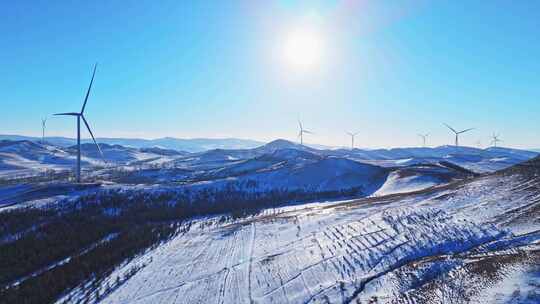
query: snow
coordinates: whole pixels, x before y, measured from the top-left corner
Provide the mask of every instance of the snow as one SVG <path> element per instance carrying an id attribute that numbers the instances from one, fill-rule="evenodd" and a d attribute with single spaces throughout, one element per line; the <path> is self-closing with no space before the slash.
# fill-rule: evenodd
<path id="1" fill-rule="evenodd" d="M 394 162 L 397 164 L 403 164 L 411 162 L 414 159 L 412 158 L 408 158 L 404 159 L 399 159 Z"/>
<path id="2" fill-rule="evenodd" d="M 535 304 L 540 303 L 540 267 L 537 267 L 532 270 L 522 269 L 524 268 L 510 269 L 506 274 L 505 279 L 481 291 L 480 294 L 473 299 L 474 303 L 485 304 Z"/>
<path id="3" fill-rule="evenodd" d="M 482 178 L 457 189 L 452 188 L 389 199 L 350 201 L 338 203 L 297 206 L 291 209 L 270 209 L 256 216 L 232 223 L 218 224 L 210 219 L 200 221 L 214 224 L 193 225 L 191 230 L 152 251 L 133 263 L 142 263 L 146 265 L 129 280 L 104 299 L 101 303 L 190 303 L 205 302 L 228 303 L 299 303 L 322 302 L 342 303 L 357 300 L 366 303 L 373 294 L 383 302 L 401 296 L 404 286 L 388 279 L 393 272 L 409 262 L 422 260 L 427 257 L 465 253 L 474 248 L 487 248 L 487 244 L 519 237 L 520 230 L 511 225 L 493 224 L 500 216 L 524 207 L 531 202 L 523 198 L 531 195 L 522 181 L 513 177 L 501 177 Z M 116 270 L 112 278 L 133 266 L 129 264 Z"/>
<path id="4" fill-rule="evenodd" d="M 398 173 L 392 172 L 382 187 L 377 190 L 373 195 L 378 196 L 400 193 L 412 192 L 428 188 L 434 186 L 439 185 L 440 181 L 430 176 L 418 176 L 400 177 Z"/>
<path id="5" fill-rule="evenodd" d="M 48 170 L 59 171 L 71 171 L 75 167 L 76 161 L 76 148 L 72 147 L 68 148 L 63 148 L 34 142 L 24 141 L 4 141 L 0 143 L 0 178 L 8 179 L 33 176 L 42 174 Z M 167 163 L 177 158 L 183 156 L 181 154 L 165 153 L 158 151 L 154 153 L 143 151 L 153 151 L 146 149 L 140 150 L 132 148 L 115 145 L 101 145 L 106 161 L 103 160 L 94 144 L 83 144 L 81 147 L 82 152 L 81 163 L 83 170 L 90 168 L 103 167 L 127 166 L 127 170 L 132 166 L 144 164 L 149 164 L 159 165 Z"/>
<path id="6" fill-rule="evenodd" d="M 284 141 L 275 142 L 252 150 L 213 150 L 194 154 L 168 155 L 119 146 L 104 146 L 105 153 L 118 167 L 155 183 L 132 185 L 119 184 L 93 185 L 80 189 L 57 183 L 5 186 L 0 188 L 0 211 L 13 208 L 53 206 L 59 202 L 68 204 L 84 193 L 99 191 L 104 196 L 108 191 L 141 192 L 151 195 L 171 191 L 219 189 L 234 185 L 236 191 L 265 192 L 271 190 L 317 192 L 361 189 L 366 199 L 331 202 L 324 201 L 265 210 L 259 214 L 223 223 L 212 217 L 195 219 L 190 230 L 119 267 L 109 276 L 109 282 L 137 267 L 141 269 L 104 299 L 102 303 L 188 303 L 207 302 L 230 303 L 292 303 L 369 301 L 373 295 L 383 302 L 413 295 L 418 284 L 449 270 L 463 266 L 471 252 L 488 255 L 504 250 L 522 251 L 540 242 L 539 223 L 536 217 L 540 198 L 540 177 L 496 174 L 486 175 L 468 181 L 470 172 L 451 165 L 456 164 L 478 172 L 487 172 L 503 168 L 532 155 L 518 150 L 451 147 L 378 150 L 343 150 L 321 151 Z M 31 174 L 47 169 L 59 170 L 73 167 L 74 151 L 34 143 L 0 144 L 0 175 Z M 507 270 L 507 276 L 479 295 L 482 300 L 506 302 L 527 299 L 537 284 L 538 274 L 527 267 Z M 411 264 L 424 266 L 410 273 L 418 281 L 399 279 L 399 271 Z M 84 166 L 98 166 L 102 163 L 92 151 L 88 151 Z M 94 177 L 110 173 L 109 169 L 97 170 L 90 168 Z M 164 166 L 159 168 L 135 169 L 150 164 Z M 425 262 L 436 258 L 442 261 Z"/>
<path id="7" fill-rule="evenodd" d="M 233 180 L 240 185 L 250 182 L 256 182 L 255 186 L 250 186 L 246 191 L 286 190 L 291 191 L 299 190 L 308 191 L 332 191 L 349 190 L 353 188 L 360 188 L 364 194 L 371 194 L 382 185 L 387 172 L 382 168 L 345 159 L 331 158 L 326 158 L 319 160 L 284 162 L 280 161 L 270 162 L 259 160 L 252 160 L 235 165 L 218 171 L 220 175 L 228 176 L 245 173 L 237 177 L 220 179 L 204 184 L 215 188 L 219 188 Z"/>
<path id="8" fill-rule="evenodd" d="M 222 178 L 250 173 L 250 166 L 265 165 L 261 162 L 268 162 L 278 167 L 278 160 L 299 164 L 329 158 L 347 159 L 383 167 L 403 167 L 420 164 L 438 164 L 442 159 L 479 173 L 490 172 L 502 169 L 535 156 L 536 152 L 502 148 L 492 148 L 484 150 L 465 147 L 407 148 L 368 150 L 355 149 L 351 150 L 319 150 L 303 146 L 284 140 L 278 140 L 252 149 L 238 149 L 234 150 L 216 149 L 192 154 L 154 148 L 139 149 L 120 145 L 101 144 L 106 161 L 104 162 L 93 144 L 88 143 L 82 144 L 82 162 L 83 170 L 98 167 L 106 167 L 110 172 L 116 168 L 128 171 L 135 169 L 154 168 L 158 166 L 162 168 L 178 168 L 200 172 L 202 177 L 211 179 Z M 24 141 L 0 141 L 0 178 L 7 179 L 41 175 L 48 170 L 59 171 L 72 171 L 76 162 L 76 150 L 74 146 L 66 148 L 22 140 Z M 96 171 L 92 176 L 105 173 L 104 171 Z M 158 182 L 167 182 L 166 178 L 160 178 Z M 193 178 L 200 180 L 200 175 Z M 178 180 L 174 177 L 172 182 Z"/>

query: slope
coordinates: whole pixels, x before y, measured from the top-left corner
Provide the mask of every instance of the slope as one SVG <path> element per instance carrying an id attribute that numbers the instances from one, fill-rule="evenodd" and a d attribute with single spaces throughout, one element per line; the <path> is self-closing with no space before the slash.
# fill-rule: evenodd
<path id="1" fill-rule="evenodd" d="M 506 171 L 415 193 L 359 200 L 323 206 L 315 204 L 302 207 L 267 211 L 255 216 L 231 223 L 220 223 L 210 218 L 197 220 L 190 225 L 190 230 L 112 273 L 109 283 L 135 265 L 144 265 L 137 273 L 106 296 L 102 303 L 182 303 L 191 302 L 244 303 L 311 303 L 320 302 L 343 303 L 377 301 L 397 303 L 437 303 L 444 300 L 444 291 L 449 290 L 461 296 L 455 301 L 475 299 L 482 303 L 485 290 L 504 281 L 509 267 L 529 271 L 539 259 L 540 224 L 538 214 L 540 207 L 540 178 L 538 174 L 540 159 Z M 465 271 L 467 276 L 458 276 Z"/>

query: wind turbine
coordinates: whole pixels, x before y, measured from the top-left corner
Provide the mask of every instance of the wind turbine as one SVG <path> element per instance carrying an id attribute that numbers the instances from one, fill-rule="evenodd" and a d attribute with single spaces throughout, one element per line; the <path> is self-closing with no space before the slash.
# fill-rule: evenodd
<path id="1" fill-rule="evenodd" d="M 503 141 L 499 139 L 500 134 L 497 134 L 493 133 L 492 138 L 491 144 L 492 143 L 494 147 L 497 147 L 497 143 L 500 142 L 501 142 Z"/>
<path id="2" fill-rule="evenodd" d="M 448 125 L 449 124 L 444 123 L 445 126 L 452 131 L 455 135 L 455 145 L 456 147 L 459 146 L 459 135 L 465 133 L 474 129 L 475 128 L 471 128 L 460 131 L 459 132 L 455 130 L 455 129 Z"/>
<path id="3" fill-rule="evenodd" d="M 300 129 L 298 136 L 299 138 L 300 136 L 301 144 L 302 146 L 303 144 L 303 136 L 304 132 L 306 134 L 313 134 L 312 132 L 304 129 L 300 120 L 298 120 L 299 126 L 299 131 Z"/>
<path id="4" fill-rule="evenodd" d="M 346 132 L 350 137 L 351 135 L 351 150 L 355 149 L 354 148 L 354 140 L 356 135 L 360 133 L 358 132 L 353 133 L 351 132 Z"/>
<path id="5" fill-rule="evenodd" d="M 429 133 L 425 133 L 427 134 L 417 134 L 418 136 L 422 138 L 423 143 L 423 147 L 426 147 L 426 142 L 427 138 L 429 135 Z"/>
<path id="6" fill-rule="evenodd" d="M 46 143 L 45 142 L 45 131 L 47 118 L 45 118 L 41 120 L 42 128 L 42 144 Z"/>
<path id="7" fill-rule="evenodd" d="M 80 124 L 82 119 L 95 144 L 97 147 L 99 152 L 104 159 L 103 154 L 101 149 L 98 143 L 97 143 L 88 123 L 84 116 L 84 112 L 93 83 L 96 70 L 97 66 L 97 62 L 94 67 L 92 77 L 84 101 L 82 108 L 80 112 L 76 112 L 60 113 L 53 115 L 62 116 L 75 116 L 77 119 L 77 166 L 76 175 L 77 183 L 81 183 L 81 141 L 80 134 L 81 136 Z"/>

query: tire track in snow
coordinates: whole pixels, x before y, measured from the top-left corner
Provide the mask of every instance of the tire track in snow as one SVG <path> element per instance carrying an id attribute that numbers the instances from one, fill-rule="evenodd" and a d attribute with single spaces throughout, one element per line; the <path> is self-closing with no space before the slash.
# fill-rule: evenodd
<path id="1" fill-rule="evenodd" d="M 227 280 L 231 270 L 230 268 L 226 268 L 226 272 L 220 289 L 219 300 L 218 302 L 222 304 L 225 303 L 225 297 Z"/>
<path id="2" fill-rule="evenodd" d="M 225 247 L 222 248 L 227 256 L 227 265 L 224 269 L 226 272 L 220 286 L 219 293 L 218 303 L 224 304 L 226 299 L 228 277 L 229 277 L 231 271 L 235 271 L 233 261 L 235 256 L 235 252 L 236 246 L 233 245 L 236 244 L 241 243 L 237 240 L 241 239 L 242 230 L 238 231 L 235 231 L 233 239 L 225 244 L 230 247 L 228 251 Z"/>
<path id="3" fill-rule="evenodd" d="M 248 283 L 248 298 L 250 303 L 253 303 L 252 292 L 252 285 L 251 281 L 252 269 L 252 265 L 254 246 L 256 233 L 256 229 L 255 222 L 252 222 L 251 226 L 252 228 L 251 240 L 250 244 L 248 262 L 248 271 L 247 275 Z"/>
<path id="4" fill-rule="evenodd" d="M 217 272 L 198 277 L 194 279 L 190 280 L 183 281 L 176 285 L 162 288 L 150 293 L 149 293 L 136 297 L 122 301 L 117 302 L 123 304 L 127 304 L 139 301 L 140 300 L 165 292 L 181 288 L 182 287 L 187 284 L 191 284 L 199 281 L 207 279 L 214 276 L 218 275 L 222 272 L 229 269 L 225 268 Z"/>

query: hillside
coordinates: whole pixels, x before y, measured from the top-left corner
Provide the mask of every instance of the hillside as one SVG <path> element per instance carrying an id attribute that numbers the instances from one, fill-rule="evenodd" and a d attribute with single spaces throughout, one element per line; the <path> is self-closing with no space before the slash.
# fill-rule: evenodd
<path id="1" fill-rule="evenodd" d="M 492 298 L 511 297 L 528 300 L 540 259 L 538 248 L 540 241 L 540 157 L 499 172 L 480 176 L 450 163 L 385 168 L 338 157 L 331 157 L 293 149 L 281 149 L 251 160 L 237 162 L 230 166 L 238 176 L 180 184 L 89 184 L 80 187 L 64 184 L 10 186 L 0 189 L 6 199 L 0 202 L 0 218 L 4 224 L 0 230 L 0 258 L 6 270 L 0 274 L 0 299 L 13 299 L 22 294 L 31 302 L 39 303 L 48 298 L 75 303 L 97 298 L 102 303 L 135 303 L 216 301 L 222 303 L 277 302 L 331 302 L 342 303 L 378 301 L 397 303 L 440 303 L 442 298 L 458 293 L 462 299 L 476 303 L 491 303 Z M 411 187 L 425 182 L 423 178 L 440 179 L 440 183 L 432 187 Z M 377 189 L 383 189 L 387 192 L 365 198 L 349 199 L 367 195 Z M 20 258 L 21 247 L 34 253 Z M 33 292 L 47 282 L 49 288 Z"/>
<path id="2" fill-rule="evenodd" d="M 393 168 L 385 183 L 373 194 L 378 196 L 391 194 L 411 192 L 442 185 L 457 181 L 471 178 L 477 175 L 473 172 L 448 162 L 441 162 L 437 163 L 427 163 Z"/>
<path id="3" fill-rule="evenodd" d="M 198 171 L 200 176 L 209 176 L 219 171 L 215 176 L 236 176 L 243 166 L 248 167 L 261 161 L 259 158 L 266 157 L 277 151 L 290 151 L 285 153 L 300 153 L 295 151 L 300 151 L 323 157 L 335 157 L 388 168 L 430 164 L 435 165 L 441 162 L 451 163 L 478 173 L 494 172 L 527 160 L 537 155 L 536 152 L 504 148 L 490 148 L 482 150 L 474 148 L 445 146 L 433 148 L 404 148 L 369 150 L 354 149 L 320 150 L 305 146 L 285 140 L 279 139 L 255 148 L 225 149 L 219 148 L 193 153 L 155 146 L 141 148 L 125 145 L 101 143 L 105 158 L 105 162 L 92 143 L 82 143 L 83 169 L 90 170 L 94 167 L 113 166 L 121 166 L 128 171 L 134 168 L 146 168 L 154 170 L 158 167 L 162 168 Z M 76 146 L 59 146 L 48 143 L 44 144 L 36 141 L 21 140 L 17 141 L 2 141 L 3 147 L 0 151 L 0 176 L 8 177 L 12 175 L 29 176 L 40 174 L 46 170 L 65 171 L 73 167 L 76 155 Z"/>
<path id="4" fill-rule="evenodd" d="M 76 160 L 76 156 L 55 146 L 23 140 L 19 141 L 0 141 L 0 177 L 21 176 L 33 175 L 48 170 L 66 170 L 72 167 Z M 88 158 L 83 158 L 81 163 L 86 166 L 94 162 Z"/>
<path id="5" fill-rule="evenodd" d="M 313 205 L 293 209 L 269 210 L 254 217 L 223 224 L 204 219 L 191 223 L 190 230 L 112 273 L 110 281 L 135 265 L 144 265 L 132 278 L 104 298 L 103 303 L 153 303 L 162 301 L 195 302 L 202 300 L 226 303 L 275 302 L 325 302 L 341 303 L 379 301 L 397 303 L 446 303 L 452 296 L 454 301 L 471 301 L 475 303 L 492 303 L 493 297 L 534 301 L 536 293 L 522 292 L 535 287 L 530 283 L 540 261 L 538 243 L 540 239 L 540 179 L 533 173 L 539 170 L 538 159 L 504 176 L 497 174 L 480 177 L 471 181 L 417 194 L 366 199 L 323 206 Z M 498 287 L 505 284 L 511 288 L 502 290 Z"/>
<path id="6" fill-rule="evenodd" d="M 136 148 L 149 148 L 158 147 L 180 151 L 199 152 L 214 149 L 233 149 L 254 148 L 265 144 L 259 141 L 231 138 L 217 139 L 198 138 L 190 139 L 182 139 L 170 137 L 163 137 L 165 138 L 151 139 L 125 138 L 97 138 L 97 142 L 112 145 L 119 145 Z M 62 147 L 72 146 L 76 144 L 76 139 L 63 137 L 46 137 L 45 139 L 48 143 Z M 0 135 L 0 140 L 23 140 L 37 142 L 42 141 L 41 137 L 36 137 L 13 135 Z M 92 139 L 82 139 L 82 143 L 92 143 Z"/>

